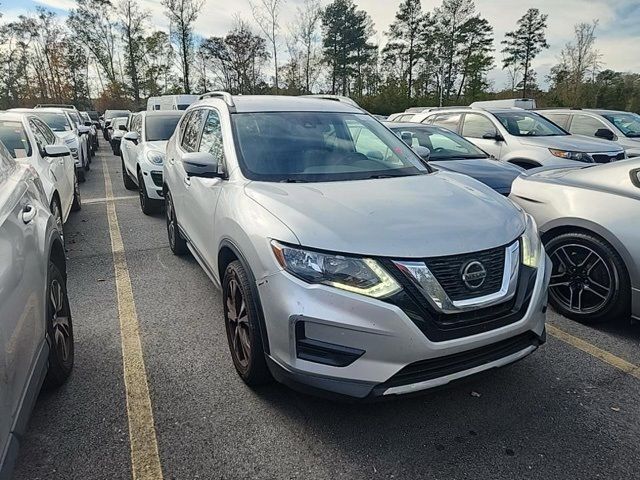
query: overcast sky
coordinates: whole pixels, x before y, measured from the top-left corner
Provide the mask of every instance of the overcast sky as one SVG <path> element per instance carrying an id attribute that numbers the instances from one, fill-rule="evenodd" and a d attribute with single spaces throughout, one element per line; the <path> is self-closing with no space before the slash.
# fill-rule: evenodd
<path id="1" fill-rule="evenodd" d="M 573 25 L 579 22 L 599 20 L 597 47 L 602 54 L 604 66 L 615 70 L 640 72 L 640 55 L 637 50 L 640 43 L 640 0 L 531 0 L 527 2 L 508 0 L 476 0 L 477 9 L 480 14 L 488 19 L 494 28 L 496 50 L 500 51 L 500 44 L 505 32 L 513 29 L 518 18 L 522 16 L 528 7 L 536 7 L 549 15 L 547 37 L 551 48 L 540 55 L 534 63 L 539 80 L 543 81 L 551 66 L 555 64 L 560 50 L 573 36 Z M 224 35 L 232 26 L 235 14 L 252 21 L 251 13 L 248 0 L 206 0 L 196 26 L 197 33 L 203 36 Z M 375 23 L 376 39 L 381 45 L 385 42 L 385 34 L 401 0 L 355 0 L 358 7 L 367 11 Z M 0 0 L 0 8 L 5 20 L 14 18 L 18 15 L 32 10 L 36 4 L 52 8 L 62 15 L 76 4 L 74 0 Z M 167 23 L 159 0 L 139 0 L 140 4 L 152 12 L 154 25 L 160 28 L 166 28 Z M 297 6 L 302 4 L 302 0 L 287 0 L 283 10 L 281 24 L 285 28 L 295 14 Z M 497 88 L 503 88 L 506 78 L 499 66 L 489 75 Z M 440 4 L 442 0 L 422 0 L 424 10 L 431 10 Z M 328 1 L 319 0 L 319 4 L 326 5 Z M 499 63 L 500 54 L 496 55 Z"/>

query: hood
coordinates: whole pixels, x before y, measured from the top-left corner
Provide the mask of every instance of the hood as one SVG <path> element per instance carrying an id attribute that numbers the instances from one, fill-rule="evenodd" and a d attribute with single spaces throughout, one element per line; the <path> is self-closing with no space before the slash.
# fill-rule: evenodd
<path id="1" fill-rule="evenodd" d="M 512 164 L 488 159 L 468 159 L 466 160 L 445 160 L 441 161 L 435 160 L 428 162 L 432 165 L 441 170 L 451 171 L 467 175 L 483 183 L 502 194 L 509 194 L 513 181 L 525 170 Z"/>
<path id="2" fill-rule="evenodd" d="M 509 200 L 469 177 L 449 172 L 437 172 L 433 174 L 386 179 L 340 182 L 297 184 L 251 182 L 244 187 L 246 194 L 278 218 L 292 230 L 303 246 L 337 252 L 400 258 L 420 258 L 474 252 L 505 245 L 517 238 L 524 230 L 523 216 Z"/>
<path id="3" fill-rule="evenodd" d="M 144 143 L 144 147 L 148 150 L 156 150 L 165 153 L 168 142 L 167 140 L 161 140 L 159 141 L 149 141 Z"/>
<path id="4" fill-rule="evenodd" d="M 518 137 L 521 144 L 543 148 L 551 148 L 563 150 L 583 152 L 587 153 L 606 152 L 617 152 L 622 150 L 622 147 L 616 143 L 605 140 L 599 140 L 588 137 L 577 135 L 568 135 L 564 136 L 530 137 Z"/>

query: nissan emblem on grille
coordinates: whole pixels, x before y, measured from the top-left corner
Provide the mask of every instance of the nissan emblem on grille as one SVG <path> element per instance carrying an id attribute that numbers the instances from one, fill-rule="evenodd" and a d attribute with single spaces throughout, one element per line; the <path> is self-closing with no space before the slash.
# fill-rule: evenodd
<path id="1" fill-rule="evenodd" d="M 484 283 L 487 276 L 487 272 L 483 264 L 478 261 L 471 261 L 464 266 L 462 270 L 462 279 L 466 287 L 471 290 L 475 290 L 481 287 Z"/>

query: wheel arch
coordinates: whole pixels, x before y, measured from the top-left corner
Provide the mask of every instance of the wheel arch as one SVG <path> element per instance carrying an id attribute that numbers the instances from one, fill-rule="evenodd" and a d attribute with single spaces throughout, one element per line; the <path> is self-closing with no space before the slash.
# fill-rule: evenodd
<path id="1" fill-rule="evenodd" d="M 635 284 L 634 279 L 638 279 L 638 273 L 631 255 L 627 249 L 610 230 L 599 224 L 583 219 L 561 219 L 546 224 L 541 230 L 541 238 L 545 244 L 552 238 L 559 235 L 567 233 L 581 233 L 593 235 L 606 243 L 620 256 L 623 261 L 625 272 L 629 278 L 632 285 Z"/>
<path id="2" fill-rule="evenodd" d="M 220 244 L 218 255 L 218 273 L 220 280 L 220 285 L 222 285 L 224 277 L 224 273 L 228 265 L 232 262 L 236 260 L 240 262 L 248 276 L 250 281 L 252 293 L 256 303 L 261 336 L 264 350 L 267 355 L 270 353 L 266 323 L 255 276 L 245 257 L 238 247 L 230 239 L 223 239 Z"/>
<path id="3" fill-rule="evenodd" d="M 59 269 L 63 276 L 66 282 L 67 278 L 66 259 L 64 248 L 62 241 L 57 233 L 52 239 L 49 251 L 49 258 L 52 263 Z"/>

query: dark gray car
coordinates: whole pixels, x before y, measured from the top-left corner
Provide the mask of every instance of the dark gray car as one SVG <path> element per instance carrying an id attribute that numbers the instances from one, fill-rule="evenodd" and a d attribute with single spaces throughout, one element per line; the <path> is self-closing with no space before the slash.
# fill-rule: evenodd
<path id="1" fill-rule="evenodd" d="M 47 204 L 40 180 L 32 167 L 15 162 L 0 143 L 0 281 L 0 480 L 8 479 L 17 455 L 20 439 L 25 429 L 31 411 L 41 387 L 55 387 L 61 385 L 71 373 L 74 356 L 72 322 L 66 290 L 66 273 L 63 243 Z"/>

